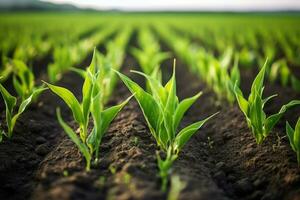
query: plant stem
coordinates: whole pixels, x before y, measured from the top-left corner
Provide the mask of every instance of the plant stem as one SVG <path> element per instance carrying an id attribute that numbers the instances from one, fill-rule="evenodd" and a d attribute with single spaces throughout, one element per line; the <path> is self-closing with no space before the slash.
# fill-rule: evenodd
<path id="1" fill-rule="evenodd" d="M 86 143 L 87 131 L 87 127 L 83 125 L 80 125 L 80 137 L 83 142 Z"/>
<path id="2" fill-rule="evenodd" d="M 90 159 L 86 159 L 86 164 L 87 162 L 86 167 L 86 171 L 90 171 L 91 161 Z"/>

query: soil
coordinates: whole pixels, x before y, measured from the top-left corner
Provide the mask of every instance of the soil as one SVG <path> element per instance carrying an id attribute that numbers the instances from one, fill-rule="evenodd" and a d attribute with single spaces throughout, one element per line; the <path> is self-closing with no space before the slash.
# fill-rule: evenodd
<path id="1" fill-rule="evenodd" d="M 161 192 L 156 159 L 157 146 L 148 129 L 138 105 L 134 99 L 129 102 L 112 123 L 100 146 L 100 163 L 92 166 L 91 172 L 85 172 L 85 163 L 81 154 L 56 121 L 55 108 L 60 106 L 63 110 L 63 118 L 76 130 L 76 125 L 72 119 L 69 110 L 59 98 L 47 91 L 40 98 L 38 102 L 25 112 L 18 122 L 12 140 L 5 139 L 0 145 L 0 199 L 81 199 L 166 199 L 168 194 Z M 248 128 L 243 115 L 236 105 L 216 104 L 216 96 L 199 78 L 189 72 L 187 67 L 178 60 L 177 65 L 177 74 L 178 94 L 181 99 L 191 96 L 202 90 L 204 93 L 188 112 L 181 125 L 182 128 L 191 123 L 204 118 L 216 112 L 220 113 L 208 122 L 186 145 L 175 162 L 173 168 L 172 175 L 177 175 L 187 184 L 180 195 L 180 199 L 186 200 L 237 199 L 279 199 L 296 200 L 300 199 L 300 170 L 297 165 L 296 158 L 285 135 L 285 119 L 294 124 L 300 112 L 299 108 L 289 111 L 262 145 L 256 145 L 254 138 Z M 269 85 L 265 91 L 266 96 L 275 92 L 280 95 L 266 106 L 267 113 L 277 112 L 281 105 L 292 99 L 299 99 L 300 95 L 289 89 L 276 85 Z M 82 79 L 74 73 L 67 73 L 59 84 L 71 89 L 80 98 Z M 107 106 L 114 105 L 126 99 L 130 93 L 121 81 L 117 86 Z M 144 84 L 142 78 L 129 72 L 129 66 L 137 66 L 136 61 L 129 55 L 125 60 L 122 72 L 128 75 L 139 83 Z M 256 72 L 242 70 L 242 87 L 246 94 Z M 166 80 L 171 74 L 172 59 L 162 64 Z M 4 112 L 1 112 L 1 122 L 4 122 Z"/>

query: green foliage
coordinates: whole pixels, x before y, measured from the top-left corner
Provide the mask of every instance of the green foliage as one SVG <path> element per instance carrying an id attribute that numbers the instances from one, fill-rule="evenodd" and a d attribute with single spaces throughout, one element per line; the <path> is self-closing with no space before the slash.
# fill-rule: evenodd
<path id="1" fill-rule="evenodd" d="M 8 61 L 8 58 L 4 57 L 2 59 L 2 65 L 0 63 L 0 66 L 3 66 L 0 68 L 0 78 L 1 76 L 0 82 L 3 82 L 7 80 L 10 76 L 13 71 L 13 67 L 12 63 Z"/>
<path id="2" fill-rule="evenodd" d="M 251 91 L 247 101 L 244 97 L 241 91 L 236 85 L 234 89 L 239 106 L 246 118 L 248 126 L 251 128 L 252 132 L 255 137 L 257 144 L 261 144 L 263 141 L 269 134 L 272 129 L 280 119 L 287 110 L 292 107 L 300 104 L 300 100 L 294 100 L 282 106 L 279 112 L 275 114 L 271 115 L 267 117 L 263 109 L 266 103 L 272 98 L 277 95 L 273 95 L 263 99 L 262 95 L 264 89 L 263 84 L 267 63 L 266 61 L 263 67 L 258 74 L 252 84 Z"/>
<path id="3" fill-rule="evenodd" d="M 21 97 L 22 101 L 29 97 L 32 93 L 35 88 L 34 83 L 34 76 L 33 72 L 21 61 L 19 60 L 14 60 L 12 61 L 14 69 L 13 80 L 13 84 L 16 91 L 19 97 Z"/>
<path id="4" fill-rule="evenodd" d="M 270 70 L 269 78 L 272 83 L 274 83 L 275 82 L 278 77 L 280 81 L 280 82 L 283 86 L 287 86 L 288 82 L 289 82 L 290 76 L 291 74 L 286 62 L 283 58 L 282 60 L 279 60 L 273 63 Z"/>
<path id="5" fill-rule="evenodd" d="M 170 57 L 170 54 L 167 52 L 161 52 L 160 50 L 160 46 L 156 39 L 153 35 L 148 27 L 141 27 L 139 31 L 138 40 L 141 49 L 135 48 L 132 49 L 132 53 L 139 63 L 140 66 L 145 74 L 150 75 L 151 75 L 154 70 L 158 67 L 162 61 Z"/>
<path id="6" fill-rule="evenodd" d="M 108 28 L 103 30 L 103 31 L 98 32 L 87 38 L 76 42 L 76 43 L 60 45 L 55 46 L 53 56 L 54 61 L 48 65 L 47 72 L 50 83 L 54 83 L 61 79 L 63 74 L 67 71 L 69 70 L 76 65 L 83 61 L 83 60 L 93 48 L 95 44 L 99 44 L 114 31 L 114 26 L 109 26 Z"/>
<path id="7" fill-rule="evenodd" d="M 44 86 L 40 86 L 36 87 L 35 85 L 34 76 L 31 70 L 21 61 L 17 60 L 13 60 L 12 63 L 14 67 L 13 76 L 13 85 L 15 90 L 18 95 L 17 97 L 13 96 L 6 90 L 2 84 L 0 84 L 0 91 L 2 95 L 5 104 L 6 110 L 6 116 L 7 132 L 3 130 L 0 131 L 0 142 L 2 139 L 4 134 L 7 138 L 12 138 L 14 128 L 17 120 L 20 116 L 33 101 L 45 90 Z M 19 105 L 18 102 L 18 98 L 19 100 Z M 16 109 L 17 107 L 18 105 L 18 109 Z"/>
<path id="8" fill-rule="evenodd" d="M 32 92 L 30 96 L 20 102 L 20 105 L 16 113 L 15 112 L 17 104 L 17 97 L 13 96 L 4 88 L 2 84 L 0 84 L 0 91 L 4 100 L 6 109 L 6 117 L 7 129 L 7 133 L 3 130 L 1 130 L 0 137 L 0 142 L 2 139 L 3 135 L 4 135 L 9 138 L 11 138 L 12 137 L 14 128 L 17 120 L 20 116 L 27 108 L 40 93 L 45 90 L 44 88 L 36 89 Z"/>
<path id="9" fill-rule="evenodd" d="M 143 27 L 141 28 L 140 28 L 138 40 L 141 48 L 142 49 L 134 48 L 131 51 L 133 55 L 137 60 L 142 70 L 145 74 L 153 76 L 156 80 L 161 80 L 161 76 L 160 64 L 165 60 L 170 57 L 170 53 L 168 52 L 161 52 L 160 50 L 160 46 L 158 42 L 149 29 L 150 28 Z M 148 81 L 147 83 L 147 91 L 151 90 Z"/>
<path id="10" fill-rule="evenodd" d="M 216 94 L 219 100 L 226 99 L 229 103 L 233 104 L 235 100 L 235 96 L 233 88 L 234 88 L 234 84 L 235 84 L 239 85 L 240 81 L 240 74 L 238 66 L 238 56 L 237 54 L 235 58 L 234 65 L 229 72 L 229 70 L 232 54 L 232 50 L 230 47 L 219 60 L 216 59 L 211 56 L 208 57 L 208 64 L 207 71 L 202 71 L 201 74 L 202 78 L 205 78 L 210 87 L 211 87 Z"/>
<path id="11" fill-rule="evenodd" d="M 288 122 L 286 122 L 286 132 L 290 142 L 290 145 L 293 151 L 296 152 L 298 164 L 300 167 L 300 118 L 298 118 L 298 120 L 296 124 L 295 129 L 292 128 Z"/>
<path id="12" fill-rule="evenodd" d="M 234 55 L 233 48 L 229 46 L 225 49 L 223 54 L 218 58 L 212 53 L 199 46 L 192 44 L 189 38 L 182 37 L 175 34 L 165 27 L 164 26 L 160 26 L 156 28 L 163 38 L 183 61 L 185 62 L 192 72 L 197 74 L 216 94 L 218 98 L 218 103 L 223 100 L 227 100 L 231 104 L 233 104 L 235 100 L 235 95 L 233 89 L 235 83 L 239 85 L 240 79 L 240 74 L 238 66 L 239 54 L 235 53 L 235 57 Z M 234 56 L 234 60 L 233 67 L 230 67 Z"/>
<path id="13" fill-rule="evenodd" d="M 169 53 L 163 52 L 157 52 L 153 51 L 149 52 L 135 48 L 133 50 L 132 48 L 132 53 L 137 60 L 138 60 L 139 64 L 145 74 L 151 75 L 154 70 L 158 67 L 159 67 L 160 63 L 166 59 L 169 58 Z"/>
<path id="14" fill-rule="evenodd" d="M 99 65 L 98 58 L 99 60 L 99 55 L 95 49 L 92 61 L 90 65 L 82 75 L 85 77 L 82 89 L 82 102 L 78 101 L 72 92 L 65 88 L 46 83 L 50 90 L 62 99 L 72 111 L 74 120 L 78 124 L 80 137 L 62 120 L 59 108 L 57 111 L 57 117 L 59 122 L 69 137 L 76 145 L 86 159 L 86 170 L 90 170 L 91 160 L 93 157 L 94 152 L 96 163 L 99 155 L 99 147 L 103 136 L 112 121 L 130 99 L 130 97 L 122 103 L 118 105 L 105 109 L 104 110 L 103 93 L 103 86 L 105 81 L 104 79 L 105 73 L 102 73 L 108 69 L 103 69 L 103 65 Z M 88 132 L 88 126 L 90 123 L 90 116 L 92 116 L 92 121 L 93 127 L 89 134 Z"/>
<path id="15" fill-rule="evenodd" d="M 201 121 L 192 124 L 179 131 L 178 130 L 179 125 L 185 113 L 189 108 L 200 96 L 201 92 L 192 97 L 185 99 L 180 102 L 176 94 L 175 65 L 174 63 L 173 75 L 164 87 L 160 81 L 152 77 L 141 72 L 133 71 L 143 76 L 148 80 L 151 90 L 151 94 L 142 89 L 139 85 L 126 76 L 118 72 L 117 73 L 128 88 L 135 96 L 136 99 L 139 104 L 152 135 L 155 138 L 158 145 L 163 151 L 167 153 L 167 157 L 164 161 L 158 157 L 158 162 L 161 172 L 160 174 L 163 179 L 162 189 L 165 189 L 166 181 L 166 174 L 168 174 L 174 160 L 176 159 L 179 152 L 192 136 L 201 128 L 204 123 L 210 119 L 213 115 Z"/>

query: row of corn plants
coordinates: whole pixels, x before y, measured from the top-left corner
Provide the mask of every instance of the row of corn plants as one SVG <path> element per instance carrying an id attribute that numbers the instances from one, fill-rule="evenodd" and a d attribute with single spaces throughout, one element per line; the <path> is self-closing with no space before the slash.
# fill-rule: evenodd
<path id="1" fill-rule="evenodd" d="M 4 101 L 6 110 L 6 130 L 0 126 L 0 143 L 5 136 L 10 139 L 13 135 L 14 128 L 18 119 L 31 103 L 35 101 L 38 97 L 45 89 L 44 85 L 38 86 L 36 84 L 34 75 L 31 69 L 23 62 L 19 60 L 12 60 L 11 63 L 14 69 L 12 81 L 15 92 L 17 96 L 12 95 L 0 82 L 0 91 Z"/>
<path id="2" fill-rule="evenodd" d="M 264 113 L 264 108 L 267 102 L 277 95 L 273 95 L 268 97 L 263 98 L 264 83 L 264 79 L 268 66 L 266 61 L 258 74 L 252 84 L 251 91 L 247 100 L 239 87 L 239 71 L 236 63 L 229 74 L 231 75 L 227 75 L 227 71 L 223 74 L 215 74 L 210 71 L 218 71 L 218 65 L 206 65 L 207 63 L 206 59 L 203 55 L 203 49 L 198 49 L 191 46 L 187 39 L 180 42 L 180 38 L 173 34 L 174 36 L 163 27 L 157 27 L 157 30 L 170 46 L 176 52 L 178 56 L 185 60 L 188 65 L 192 65 L 192 70 L 198 74 L 202 74 L 201 78 L 211 87 L 218 97 L 220 90 L 215 90 L 219 87 L 218 82 L 209 82 L 217 76 L 230 77 L 228 80 L 229 87 L 225 88 L 229 94 L 233 95 L 234 98 L 231 102 L 236 99 L 240 108 L 246 119 L 248 125 L 255 139 L 257 144 L 261 144 L 266 138 L 274 127 L 279 121 L 287 110 L 300 104 L 300 100 L 293 100 L 282 106 L 280 110 L 276 113 L 268 116 Z M 293 151 L 296 151 L 299 164 L 300 164 L 299 153 L 299 144 L 298 140 L 300 140 L 297 130 L 298 126 L 297 125 L 295 131 L 287 124 L 287 131 Z M 198 50 L 203 57 L 194 57 L 191 55 L 197 55 Z M 222 86 L 227 85 L 225 80 Z M 221 62 L 226 63 L 227 58 Z M 227 101 L 232 99 L 227 96 Z M 210 84 L 217 84 L 215 87 Z M 190 55 L 185 55 L 187 51 Z M 225 55 L 229 54 L 226 50 Z M 222 92 L 221 94 L 226 94 L 226 92 Z M 177 44 L 176 41 L 179 41 Z"/>
<path id="3" fill-rule="evenodd" d="M 92 61 L 90 65 L 82 74 L 84 78 L 84 82 L 82 88 L 82 102 L 79 102 L 78 100 L 71 91 L 65 88 L 46 83 L 49 89 L 63 100 L 72 111 L 74 120 L 75 120 L 77 127 L 73 129 L 62 119 L 61 113 L 59 107 L 57 110 L 57 117 L 60 124 L 66 133 L 75 144 L 83 155 L 86 161 L 86 170 L 89 171 L 93 160 L 96 164 L 98 162 L 99 150 L 102 138 L 112 121 L 120 111 L 124 107 L 131 97 L 118 105 L 107 108 L 105 108 L 105 99 L 110 96 L 104 91 L 109 91 L 111 88 L 110 81 L 112 69 L 110 66 L 104 66 L 101 60 L 101 55 L 95 49 Z M 75 131 L 79 127 L 79 137 Z M 87 130 L 89 125 L 92 126 L 91 130 Z M 89 120 L 91 116 L 93 120 Z"/>
<path id="4" fill-rule="evenodd" d="M 233 55 L 233 49 L 229 47 L 220 58 L 217 58 L 212 54 L 208 52 L 203 48 L 191 44 L 190 39 L 183 37 L 183 38 L 171 32 L 167 27 L 163 26 L 156 26 L 156 29 L 165 42 L 171 47 L 179 58 L 185 62 L 190 68 L 190 70 L 197 74 L 217 95 L 219 101 L 226 100 L 230 103 L 233 104 L 235 100 L 235 95 L 233 90 L 234 84 L 239 84 L 240 80 L 240 75 L 238 65 L 238 55 Z M 233 68 L 231 66 L 233 62 Z"/>
<path id="5" fill-rule="evenodd" d="M 157 142 L 157 144 L 164 154 L 164 155 L 157 154 L 158 164 L 162 181 L 162 190 L 166 190 L 172 164 L 177 158 L 181 149 L 185 144 L 207 120 L 211 118 L 213 115 L 201 121 L 192 124 L 178 131 L 179 124 L 188 108 L 200 97 L 201 92 L 190 98 L 179 101 L 176 92 L 175 65 L 172 77 L 167 84 L 162 85 L 161 78 L 149 75 L 139 72 L 134 72 L 143 75 L 147 80 L 150 86 L 148 93 L 144 90 L 126 76 L 118 72 L 119 67 L 114 65 L 121 64 L 120 55 L 124 56 L 124 52 L 131 30 L 127 29 L 117 36 L 116 39 L 107 45 L 107 52 L 105 56 L 95 50 L 93 56 L 92 63 L 86 70 L 72 69 L 79 73 L 84 79 L 82 90 L 83 102 L 79 102 L 71 91 L 61 87 L 45 82 L 48 88 L 54 93 L 63 99 L 70 109 L 79 129 L 79 137 L 74 130 L 78 127 L 71 128 L 62 118 L 59 107 L 57 110 L 57 117 L 59 122 L 68 136 L 74 142 L 85 158 L 86 162 L 86 170 L 90 170 L 92 161 L 97 162 L 99 157 L 99 147 L 102 138 L 111 122 L 117 114 L 125 105 L 129 101 L 130 97 L 119 105 L 104 109 L 106 102 L 110 96 L 115 83 L 113 80 L 117 73 L 119 76 L 133 94 L 141 107 L 150 130 Z M 9 100 L 6 96 L 8 92 L 2 87 L 3 91 L 2 94 L 7 104 L 7 111 L 11 111 Z M 33 73 L 30 70 L 30 84 L 34 83 Z M 47 88 L 43 87 L 34 90 L 40 92 Z M 29 101 L 25 96 L 23 100 L 29 103 L 26 106 L 31 102 L 32 96 Z M 88 125 L 92 124 L 92 128 L 89 130 Z M 153 107 L 156 112 L 152 112 Z M 20 108 L 23 107 L 21 102 Z M 23 67 L 26 64 L 22 63 Z M 20 111 L 25 111 L 25 108 Z"/>
<path id="6" fill-rule="evenodd" d="M 106 43 L 106 54 L 101 54 L 95 48 L 91 64 L 84 70 L 72 68 L 84 58 L 95 43 L 102 43 L 115 29 L 115 25 L 82 41 L 77 44 L 63 46 L 54 51 L 54 62 L 48 67 L 49 83 L 45 81 L 45 85 L 37 86 L 31 69 L 17 59 L 10 61 L 10 66 L 13 66 L 13 86 L 18 96 L 14 96 L 7 91 L 4 86 L 0 83 L 0 91 L 5 102 L 7 130 L 0 130 L 0 142 L 3 137 L 12 138 L 13 130 L 17 120 L 30 104 L 36 100 L 41 92 L 48 88 L 62 99 L 71 110 L 76 123 L 75 127 L 71 127 L 63 120 L 59 107 L 57 111 L 57 118 L 64 131 L 76 145 L 86 160 L 86 171 L 90 170 L 93 163 L 99 162 L 100 146 L 103 137 L 112 121 L 133 96 L 139 104 L 150 131 L 160 150 L 157 154 L 157 159 L 162 190 L 166 191 L 173 163 L 180 155 L 180 151 L 189 140 L 207 121 L 213 117 L 216 113 L 200 121 L 191 124 L 180 130 L 180 124 L 186 112 L 201 95 L 202 91 L 192 97 L 184 99 L 180 101 L 177 95 L 175 61 L 172 75 L 168 82 L 163 85 L 160 65 L 163 60 L 170 57 L 169 53 L 161 52 L 159 44 L 149 28 L 143 27 L 139 29 L 138 42 L 141 49 L 132 49 L 132 53 L 138 61 L 143 72 L 133 71 L 145 78 L 147 85 L 146 90 L 119 71 L 125 56 L 126 48 L 133 29 L 126 28 L 119 32 L 114 39 Z M 240 76 L 238 64 L 240 55 L 234 52 L 234 47 L 227 47 L 221 55 L 217 57 L 212 53 L 196 45 L 191 45 L 189 38 L 182 38 L 159 25 L 156 29 L 163 39 L 190 68 L 195 73 L 216 93 L 219 101 L 224 99 L 233 104 L 236 100 L 245 117 L 248 125 L 258 144 L 263 142 L 287 110 L 300 104 L 300 100 L 294 100 L 282 106 L 278 113 L 267 116 L 264 110 L 266 103 L 276 95 L 263 98 L 264 78 L 268 68 L 267 61 L 263 66 L 253 82 L 249 98 L 245 98 L 239 86 Z M 82 101 L 80 102 L 70 90 L 53 84 L 61 78 L 64 72 L 72 70 L 80 74 L 84 80 L 82 87 Z M 118 76 L 133 94 L 120 104 L 106 108 L 106 104 L 111 96 L 116 84 Z M 300 118 L 294 128 L 286 121 L 286 130 L 292 149 L 296 152 L 298 161 L 300 165 Z M 273 71 L 274 67 L 269 71 L 275 80 L 279 70 L 281 75 L 281 81 L 285 83 L 291 77 L 292 73 L 285 68 L 286 66 Z M 288 79 L 283 75 L 289 73 Z M 75 130 L 79 130 L 78 134 Z"/>
<path id="7" fill-rule="evenodd" d="M 111 25 L 102 30 L 95 33 L 89 37 L 81 40 L 75 43 L 59 45 L 55 47 L 53 54 L 53 63 L 48 64 L 48 72 L 49 82 L 53 83 L 57 82 L 62 77 L 63 73 L 70 70 L 74 66 L 79 64 L 83 59 L 87 57 L 88 53 L 92 51 L 94 44 L 100 44 L 104 42 L 106 38 L 110 36 L 115 30 L 115 26 Z"/>
<path id="8" fill-rule="evenodd" d="M 4 100 L 6 112 L 6 128 L 1 127 L 0 140 L 2 142 L 3 136 L 10 138 L 13 136 L 13 132 L 16 122 L 21 115 L 28 107 L 32 102 L 36 101 L 41 92 L 42 92 L 46 89 L 43 84 L 38 86 L 36 83 L 36 78 L 33 73 L 32 69 L 25 64 L 26 61 L 28 61 L 29 57 L 22 57 L 21 56 L 22 60 L 16 59 L 14 55 L 14 59 L 10 59 L 5 57 L 6 62 L 1 67 L 1 71 L 0 82 L 5 82 L 12 74 L 12 83 L 15 95 L 10 92 L 0 83 L 0 91 Z M 91 42 L 97 42 L 97 39 L 88 41 Z M 75 30 L 75 36 L 79 34 Z M 51 74 L 49 74 L 49 79 L 51 79 Z M 56 43 L 58 42 L 56 39 Z M 82 48 L 84 47 L 82 44 Z"/>
<path id="9" fill-rule="evenodd" d="M 19 22 L 7 25 L 5 21 L 0 23 L 3 26 L 7 28 L 5 33 L 0 34 L 0 40 L 1 42 L 0 47 L 1 51 L 0 72 L 0 76 L 2 76 L 2 82 L 6 80 L 12 72 L 12 65 L 10 65 L 9 59 L 21 60 L 28 65 L 31 66 L 34 60 L 42 59 L 43 58 L 50 54 L 55 47 L 62 44 L 66 44 L 72 42 L 77 42 L 81 36 L 83 36 L 88 33 L 95 29 L 96 24 L 94 23 L 81 24 L 77 26 L 72 28 L 73 24 L 69 23 L 64 26 L 60 26 L 58 27 L 54 21 L 49 22 L 48 26 L 41 28 L 41 25 L 30 22 L 31 23 L 20 24 Z M 64 20 L 63 23 L 67 23 Z M 19 31 L 15 31 L 17 28 Z"/>
<path id="10" fill-rule="evenodd" d="M 17 95 L 15 96 L 10 92 L 0 83 L 0 91 L 4 100 L 6 112 L 6 127 L 1 127 L 0 140 L 1 142 L 4 137 L 10 138 L 13 136 L 13 132 L 16 122 L 21 115 L 28 107 L 32 102 L 36 101 L 38 97 L 46 88 L 44 84 L 40 85 L 36 85 L 36 78 L 31 68 L 26 65 L 23 61 L 15 59 L 11 59 L 7 62 L 12 69 L 12 81 L 14 92 Z M 89 42 L 93 43 L 100 42 L 102 38 L 107 36 L 105 31 L 103 35 L 97 34 L 97 39 L 90 40 Z M 7 79 L 7 77 L 0 76 L 0 79 Z M 124 44 L 128 40 L 124 37 Z M 48 74 L 49 81 L 52 74 Z M 73 69 L 70 65 L 69 70 Z M 103 62 L 103 59 L 100 60 Z"/>
<path id="11" fill-rule="evenodd" d="M 79 102 L 78 100 L 71 91 L 65 88 L 46 83 L 49 89 L 63 100 L 71 110 L 73 114 L 73 117 L 79 129 L 79 137 L 76 133 L 62 118 L 59 107 L 57 110 L 57 117 L 60 124 L 65 132 L 76 145 L 86 160 L 86 170 L 89 171 L 93 160 L 97 164 L 99 156 L 99 150 L 102 139 L 110 124 L 116 116 L 132 97 L 127 98 L 125 101 L 118 105 L 107 108 L 105 108 L 105 104 L 109 99 L 115 87 L 116 81 L 116 75 L 115 71 L 119 70 L 123 62 L 126 48 L 132 32 L 132 29 L 129 27 L 122 30 L 114 39 L 106 44 L 106 54 L 104 55 L 100 53 L 95 49 L 93 55 L 92 61 L 89 67 L 84 70 L 72 68 L 84 78 L 84 82 L 82 88 L 82 102 Z M 92 124 L 91 130 L 88 130 L 88 126 Z"/>
<path id="12" fill-rule="evenodd" d="M 189 37 L 190 36 L 199 40 L 206 50 L 214 53 L 220 56 L 229 49 L 227 47 L 232 47 L 239 55 L 239 62 L 241 67 L 251 68 L 254 66 L 263 66 L 266 56 L 269 60 L 268 64 L 273 63 L 270 67 L 267 68 L 266 75 L 272 82 L 278 81 L 284 86 L 291 86 L 295 91 L 300 92 L 300 80 L 292 73 L 291 73 L 289 65 L 293 66 L 294 65 L 298 66 L 300 64 L 299 49 L 297 45 L 294 45 L 300 40 L 297 36 L 298 32 L 289 30 L 294 27 L 287 27 L 287 30 L 282 30 L 276 31 L 276 34 L 272 34 L 273 32 L 272 26 L 271 30 L 255 25 L 255 27 L 251 26 L 242 31 L 238 28 L 232 26 L 228 27 L 218 26 L 212 27 L 208 25 L 204 26 L 205 28 L 200 29 L 191 27 L 190 25 L 186 26 L 178 26 L 177 24 L 176 29 L 181 31 Z M 181 29 L 189 27 L 192 31 L 188 32 Z M 260 40 L 264 45 L 258 45 Z M 217 48 L 217 53 L 215 52 Z"/>
<path id="13" fill-rule="evenodd" d="M 132 53 L 144 73 L 151 76 L 154 76 L 156 79 L 161 80 L 161 76 L 160 65 L 164 60 L 170 57 L 170 54 L 167 52 L 161 52 L 159 43 L 158 42 L 150 30 L 151 29 L 147 26 L 143 26 L 139 28 L 138 37 L 138 43 L 140 47 L 141 48 L 132 48 Z M 147 86 L 149 90 L 150 89 L 148 84 Z"/>
<path id="14" fill-rule="evenodd" d="M 116 71 L 116 72 L 127 87 L 134 96 L 138 103 L 141 109 L 150 131 L 157 143 L 158 147 L 163 154 L 157 153 L 157 159 L 159 171 L 159 175 L 162 181 L 161 186 L 162 191 L 166 191 L 168 184 L 172 166 L 174 162 L 178 157 L 181 150 L 188 141 L 203 125 L 207 121 L 215 115 L 212 115 L 203 120 L 194 123 L 180 130 L 179 129 L 181 121 L 185 113 L 196 100 L 201 96 L 202 92 L 200 92 L 194 96 L 180 101 L 176 93 L 175 60 L 174 63 L 173 73 L 169 81 L 165 84 L 162 83 L 162 76 L 160 68 L 160 63 L 171 55 L 165 52 L 161 52 L 159 44 L 148 27 L 140 27 L 139 31 L 138 40 L 141 50 L 136 48 L 132 50 L 133 55 L 136 57 L 143 72 L 131 71 L 142 76 L 146 79 L 146 90 L 145 90 L 135 82 L 128 77 Z"/>

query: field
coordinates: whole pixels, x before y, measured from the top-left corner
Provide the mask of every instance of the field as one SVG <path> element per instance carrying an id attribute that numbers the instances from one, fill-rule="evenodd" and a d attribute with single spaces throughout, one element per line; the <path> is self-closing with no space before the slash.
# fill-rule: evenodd
<path id="1" fill-rule="evenodd" d="M 171 200 L 182 199 L 223 200 L 227 199 L 266 200 L 277 199 L 300 200 L 300 16 L 296 14 L 283 14 L 178 13 L 36 13 L 0 13 L 0 90 L 1 94 L 0 109 L 0 199 L 109 199 L 166 199 Z"/>

